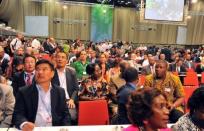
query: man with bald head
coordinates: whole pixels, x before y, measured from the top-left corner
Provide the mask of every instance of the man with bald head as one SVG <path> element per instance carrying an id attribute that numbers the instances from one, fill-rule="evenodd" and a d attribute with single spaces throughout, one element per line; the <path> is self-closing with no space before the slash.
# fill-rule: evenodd
<path id="1" fill-rule="evenodd" d="M 154 87 L 160 90 L 162 93 L 166 95 L 168 103 L 169 103 L 171 111 L 169 116 L 170 122 L 175 123 L 183 114 L 183 110 L 182 105 L 184 102 L 184 90 L 182 86 L 181 82 L 178 76 L 173 75 L 172 73 L 168 72 L 168 63 L 164 60 L 159 60 L 157 61 L 156 62 L 155 69 L 155 73 L 150 75 L 146 76 L 144 88 L 151 87 L 149 88 Z"/>

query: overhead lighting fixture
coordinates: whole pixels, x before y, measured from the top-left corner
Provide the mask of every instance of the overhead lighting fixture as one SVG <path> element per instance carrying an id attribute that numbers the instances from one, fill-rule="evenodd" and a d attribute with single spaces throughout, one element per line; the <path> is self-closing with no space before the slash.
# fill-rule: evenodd
<path id="1" fill-rule="evenodd" d="M 191 0 L 191 3 L 197 3 L 199 1 L 197 0 Z"/>
<path id="2" fill-rule="evenodd" d="M 29 1 L 36 2 L 48 2 L 48 0 L 31 0 Z"/>
<path id="3" fill-rule="evenodd" d="M 187 19 L 191 19 L 193 17 L 189 15 L 188 14 Z"/>
<path id="4" fill-rule="evenodd" d="M 65 5 L 63 5 L 63 9 L 67 9 L 67 6 Z"/>

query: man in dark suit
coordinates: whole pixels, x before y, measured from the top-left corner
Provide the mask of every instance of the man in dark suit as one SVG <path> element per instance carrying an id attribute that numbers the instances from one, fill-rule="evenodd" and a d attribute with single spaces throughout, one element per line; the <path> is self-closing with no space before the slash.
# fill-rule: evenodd
<path id="1" fill-rule="evenodd" d="M 7 76 L 7 70 L 9 66 L 9 60 L 5 58 L 5 52 L 3 47 L 1 45 L 0 47 L 0 75 Z"/>
<path id="2" fill-rule="evenodd" d="M 30 86 L 26 86 L 20 89 L 17 95 L 16 103 L 15 105 L 13 117 L 13 122 L 16 127 L 21 129 L 24 131 L 29 131 L 33 130 L 36 125 L 36 127 L 45 126 L 61 126 L 70 125 L 70 120 L 71 120 L 68 108 L 67 107 L 65 99 L 65 94 L 64 89 L 61 88 L 51 84 L 51 79 L 53 78 L 54 74 L 54 68 L 53 64 L 46 60 L 40 60 L 36 63 L 35 82 Z"/>
<path id="3" fill-rule="evenodd" d="M 132 92 L 134 92 L 137 88 L 137 86 L 136 86 L 138 82 L 138 74 L 137 70 L 133 67 L 128 67 L 123 73 L 123 78 L 125 79 L 126 83 L 125 85 L 120 88 L 117 92 L 118 108 L 118 123 L 116 124 L 130 124 L 130 122 L 128 118 L 127 112 L 127 108 L 128 98 Z"/>
<path id="4" fill-rule="evenodd" d="M 149 65 L 143 67 L 141 71 L 141 74 L 146 75 L 153 74 L 155 71 L 155 65 L 156 61 L 154 56 L 148 56 Z"/>
<path id="5" fill-rule="evenodd" d="M 54 40 L 54 38 L 47 38 L 45 42 L 43 44 L 44 52 L 48 54 L 53 54 L 55 51 L 56 46 Z"/>
<path id="6" fill-rule="evenodd" d="M 183 59 L 179 58 L 176 62 L 175 64 L 171 64 L 169 68 L 169 71 L 181 73 L 182 72 L 186 72 L 186 69 L 183 65 Z"/>
<path id="7" fill-rule="evenodd" d="M 66 65 L 68 62 L 68 58 L 66 53 L 61 51 L 56 54 L 56 67 L 55 74 L 52 80 L 52 83 L 61 87 L 64 88 L 67 102 L 67 105 L 69 109 L 69 113 L 70 112 L 73 124 L 76 123 L 77 119 L 77 113 L 76 106 L 78 102 L 78 91 L 79 87 L 78 86 L 78 82 L 76 76 L 75 70 L 70 67 L 66 67 Z"/>
<path id="8" fill-rule="evenodd" d="M 191 54 L 187 54 L 186 56 L 186 60 L 184 61 L 184 65 L 186 69 L 191 69 L 195 70 L 195 68 L 194 64 L 191 60 Z"/>
<path id="9" fill-rule="evenodd" d="M 13 78 L 12 85 L 15 98 L 19 89 L 20 88 L 26 85 L 28 85 L 32 84 L 32 81 L 34 77 L 35 73 L 35 68 L 36 58 L 34 56 L 30 55 L 26 55 L 23 59 L 24 67 L 24 71 L 20 73 L 15 74 Z"/>

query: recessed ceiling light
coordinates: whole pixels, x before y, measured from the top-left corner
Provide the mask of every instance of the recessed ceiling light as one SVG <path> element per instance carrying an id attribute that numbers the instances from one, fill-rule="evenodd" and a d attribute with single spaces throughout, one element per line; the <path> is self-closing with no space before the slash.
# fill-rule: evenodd
<path id="1" fill-rule="evenodd" d="M 197 0 L 191 0 L 192 3 L 197 3 L 199 1 Z"/>
<path id="2" fill-rule="evenodd" d="M 65 5 L 63 5 L 63 9 L 67 9 L 67 6 Z"/>

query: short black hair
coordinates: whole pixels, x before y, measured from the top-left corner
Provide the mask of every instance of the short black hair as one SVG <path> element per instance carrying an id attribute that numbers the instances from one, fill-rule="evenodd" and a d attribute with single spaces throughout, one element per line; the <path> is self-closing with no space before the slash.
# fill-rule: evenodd
<path id="1" fill-rule="evenodd" d="M 30 57 L 34 59 L 36 63 L 36 59 L 33 55 L 25 54 L 24 58 L 23 59 L 23 64 L 25 64 L 25 62 L 26 58 Z"/>
<path id="2" fill-rule="evenodd" d="M 192 94 L 188 101 L 188 107 L 190 110 L 190 114 L 192 115 L 195 110 L 199 110 L 200 108 L 204 108 L 204 101 L 203 103 L 204 97 L 204 87 L 203 86 L 198 88 L 192 93 Z"/>
<path id="3" fill-rule="evenodd" d="M 53 72 L 55 70 L 54 66 L 50 61 L 43 59 L 41 60 L 40 60 L 37 62 L 35 67 L 36 67 L 41 64 L 48 64 Z"/>
<path id="4" fill-rule="evenodd" d="M 144 125 L 143 121 L 148 119 L 152 114 L 153 116 L 152 106 L 154 98 L 160 95 L 163 95 L 165 97 L 162 93 L 161 91 L 156 88 L 141 88 L 137 90 L 133 92 L 132 92 L 127 106 L 128 112 L 128 117 L 133 125 L 141 126 L 145 126 Z"/>
<path id="5" fill-rule="evenodd" d="M 138 72 L 136 68 L 132 67 L 128 67 L 127 70 L 126 68 L 122 74 L 122 78 L 125 79 L 126 82 L 132 82 L 138 79 Z"/>
<path id="6" fill-rule="evenodd" d="M 67 59 L 68 59 L 68 56 L 66 52 L 60 50 L 60 51 L 56 53 L 56 57 L 57 55 L 57 54 L 61 53 L 65 54 Z"/>
<path id="7" fill-rule="evenodd" d="M 86 68 L 86 73 L 90 75 L 93 75 L 95 71 L 95 66 L 97 65 L 101 68 L 99 65 L 100 64 L 94 63 L 90 63 L 92 64 L 88 64 Z"/>

